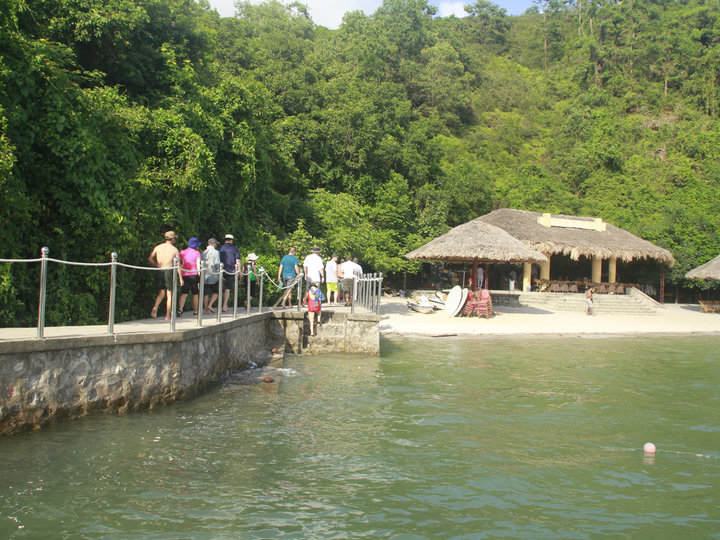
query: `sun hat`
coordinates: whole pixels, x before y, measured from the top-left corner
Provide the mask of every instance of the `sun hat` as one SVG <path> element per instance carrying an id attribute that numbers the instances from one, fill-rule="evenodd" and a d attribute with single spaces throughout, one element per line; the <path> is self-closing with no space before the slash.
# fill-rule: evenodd
<path id="1" fill-rule="evenodd" d="M 166 240 L 170 240 L 174 238 L 176 238 L 176 234 L 171 230 L 172 231 L 167 231 L 164 236 Z"/>
<path id="2" fill-rule="evenodd" d="M 234 238 L 232 234 L 226 234 L 224 238 L 226 240 L 231 239 L 229 240 L 234 240 Z"/>
<path id="3" fill-rule="evenodd" d="M 206 242 L 209 244 L 216 244 L 219 242 L 213 237 L 212 237 Z"/>
<path id="4" fill-rule="evenodd" d="M 312 251 L 313 253 L 317 253 L 321 252 L 321 251 L 320 247 L 316 247 L 318 246 L 314 247 L 313 246 Z"/>
<path id="5" fill-rule="evenodd" d="M 199 248 L 202 244 L 197 237 L 191 237 L 188 242 L 189 247 L 195 249 Z"/>
<path id="6" fill-rule="evenodd" d="M 246 259 L 249 261 L 254 261 L 258 259 L 259 257 L 254 253 L 250 253 L 247 257 Z"/>

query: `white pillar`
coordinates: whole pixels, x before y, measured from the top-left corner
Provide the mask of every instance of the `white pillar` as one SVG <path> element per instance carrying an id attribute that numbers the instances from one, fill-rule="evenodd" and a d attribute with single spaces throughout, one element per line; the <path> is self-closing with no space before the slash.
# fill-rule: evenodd
<path id="1" fill-rule="evenodd" d="M 595 283 L 600 283 L 602 274 L 602 258 L 593 255 L 592 264 L 592 274 L 591 281 Z"/>
<path id="2" fill-rule="evenodd" d="M 540 268 L 540 279 L 547 280 L 551 279 L 550 278 L 550 257 L 551 256 L 547 255 L 549 261 L 541 263 Z"/>
<path id="3" fill-rule="evenodd" d="M 608 269 L 608 283 L 616 283 L 616 269 L 617 257 L 612 256 L 609 258 Z"/>
<path id="4" fill-rule="evenodd" d="M 522 291 L 525 292 L 531 290 L 531 263 L 527 262 L 524 262 L 523 265 L 524 270 L 523 275 L 523 284 Z"/>

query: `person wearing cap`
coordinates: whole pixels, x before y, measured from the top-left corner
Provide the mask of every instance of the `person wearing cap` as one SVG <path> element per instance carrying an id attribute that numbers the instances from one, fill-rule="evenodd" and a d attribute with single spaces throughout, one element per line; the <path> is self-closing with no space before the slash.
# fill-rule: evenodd
<path id="1" fill-rule="evenodd" d="M 223 265 L 224 269 L 224 274 L 222 308 L 222 312 L 228 312 L 227 304 L 231 291 L 234 291 L 234 284 L 235 280 L 234 275 L 236 265 L 239 265 L 241 261 L 239 251 L 237 247 L 233 245 L 234 237 L 230 234 L 226 234 L 224 238 L 225 242 L 221 247 L 219 251 L 220 261 Z"/>
<path id="2" fill-rule="evenodd" d="M 338 258 L 338 254 L 333 254 L 326 264 L 325 267 L 325 273 L 327 292 L 328 305 L 339 302 L 338 297 L 338 266 L 337 262 Z"/>
<path id="3" fill-rule="evenodd" d="M 250 277 L 249 300 L 251 303 L 252 298 L 256 296 L 257 282 L 259 279 L 258 268 L 256 262 L 259 257 L 254 253 L 250 253 L 246 258 L 246 262 L 243 267 L 243 275 L 247 277 L 248 273 Z M 248 299 L 246 297 L 245 306 L 247 308 Z"/>
<path id="4" fill-rule="evenodd" d="M 164 234 L 165 242 L 155 246 L 148 258 L 148 261 L 157 268 L 166 268 L 167 270 L 161 273 L 162 284 L 151 311 L 151 317 L 156 319 L 158 308 L 164 296 L 167 298 L 166 305 L 166 314 L 165 319 L 169 320 L 172 308 L 172 300 L 173 278 L 172 268 L 175 258 L 179 256 L 179 251 L 175 246 L 176 236 L 173 231 L 169 231 Z M 178 267 L 179 284 L 183 284 L 182 276 Z"/>
<path id="5" fill-rule="evenodd" d="M 202 245 L 197 237 L 191 237 L 188 242 L 188 247 L 180 252 L 181 273 L 183 280 L 182 294 L 180 296 L 177 308 L 177 315 L 181 317 L 188 294 L 192 294 L 192 300 L 194 315 L 197 315 L 199 307 L 198 303 L 199 299 L 199 278 L 200 262 L 203 256 L 198 249 Z"/>
<path id="6" fill-rule="evenodd" d="M 322 282 L 324 281 L 324 264 L 319 254 L 321 251 L 319 247 L 314 247 L 311 254 L 306 256 L 303 262 L 303 268 L 305 276 L 305 297 L 307 296 L 307 292 L 313 283 L 320 287 Z M 304 304 L 305 298 L 303 298 L 303 306 Z"/>
<path id="7" fill-rule="evenodd" d="M 296 247 L 291 247 L 286 255 L 281 259 L 278 271 L 278 281 L 282 283 L 282 286 L 286 288 L 281 301 L 281 307 L 292 308 L 292 290 L 289 288 L 293 281 L 300 272 L 299 265 L 299 261 L 296 256 Z"/>
<path id="8" fill-rule="evenodd" d="M 201 258 L 205 264 L 207 271 L 206 270 L 203 304 L 205 314 L 216 313 L 212 306 L 218 298 L 219 274 L 220 256 L 217 249 L 218 241 L 213 237 L 207 240 L 207 246 Z"/>

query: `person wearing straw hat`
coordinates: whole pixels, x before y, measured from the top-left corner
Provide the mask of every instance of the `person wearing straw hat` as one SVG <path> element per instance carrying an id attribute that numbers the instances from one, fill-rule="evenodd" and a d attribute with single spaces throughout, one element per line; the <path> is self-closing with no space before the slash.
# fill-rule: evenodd
<path id="1" fill-rule="evenodd" d="M 254 253 L 250 253 L 246 258 L 246 262 L 243 267 L 243 275 L 250 275 L 250 280 L 249 299 L 245 299 L 245 307 L 248 308 L 248 300 L 251 302 L 256 295 L 257 287 L 257 283 L 259 280 L 258 268 L 256 262 L 259 257 Z"/>
<path id="2" fill-rule="evenodd" d="M 188 242 L 188 247 L 180 252 L 181 274 L 183 278 L 183 285 L 177 308 L 177 315 L 181 317 L 188 294 L 192 294 L 192 303 L 195 317 L 199 308 L 199 278 L 200 262 L 203 256 L 198 249 L 202 245 L 197 237 L 191 237 Z"/>
<path id="3" fill-rule="evenodd" d="M 218 241 L 212 236 L 207 242 L 207 246 L 202 257 L 207 269 L 205 281 L 203 304 L 205 314 L 216 313 L 212 306 L 218 298 L 219 284 L 219 273 L 220 257 L 217 249 Z"/>
<path id="4" fill-rule="evenodd" d="M 179 256 L 179 250 L 175 247 L 176 235 L 173 231 L 167 231 L 164 236 L 165 242 L 155 246 L 148 258 L 148 261 L 157 268 L 166 268 L 167 270 L 161 273 L 161 277 L 162 283 L 150 315 L 153 319 L 157 317 L 157 310 L 164 296 L 167 298 L 166 303 L 166 313 L 165 320 L 169 320 L 172 309 L 172 299 L 173 279 L 172 268 L 175 258 Z M 182 287 L 183 281 L 182 275 L 178 267 L 179 283 Z"/>

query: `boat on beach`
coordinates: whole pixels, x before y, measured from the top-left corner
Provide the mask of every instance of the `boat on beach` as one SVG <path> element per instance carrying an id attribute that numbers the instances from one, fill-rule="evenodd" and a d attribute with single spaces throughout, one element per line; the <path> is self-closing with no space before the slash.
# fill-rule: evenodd
<path id="1" fill-rule="evenodd" d="M 434 312 L 435 307 L 431 304 L 429 305 L 419 304 L 415 302 L 408 301 L 407 304 L 408 308 L 420 313 L 426 314 Z"/>

